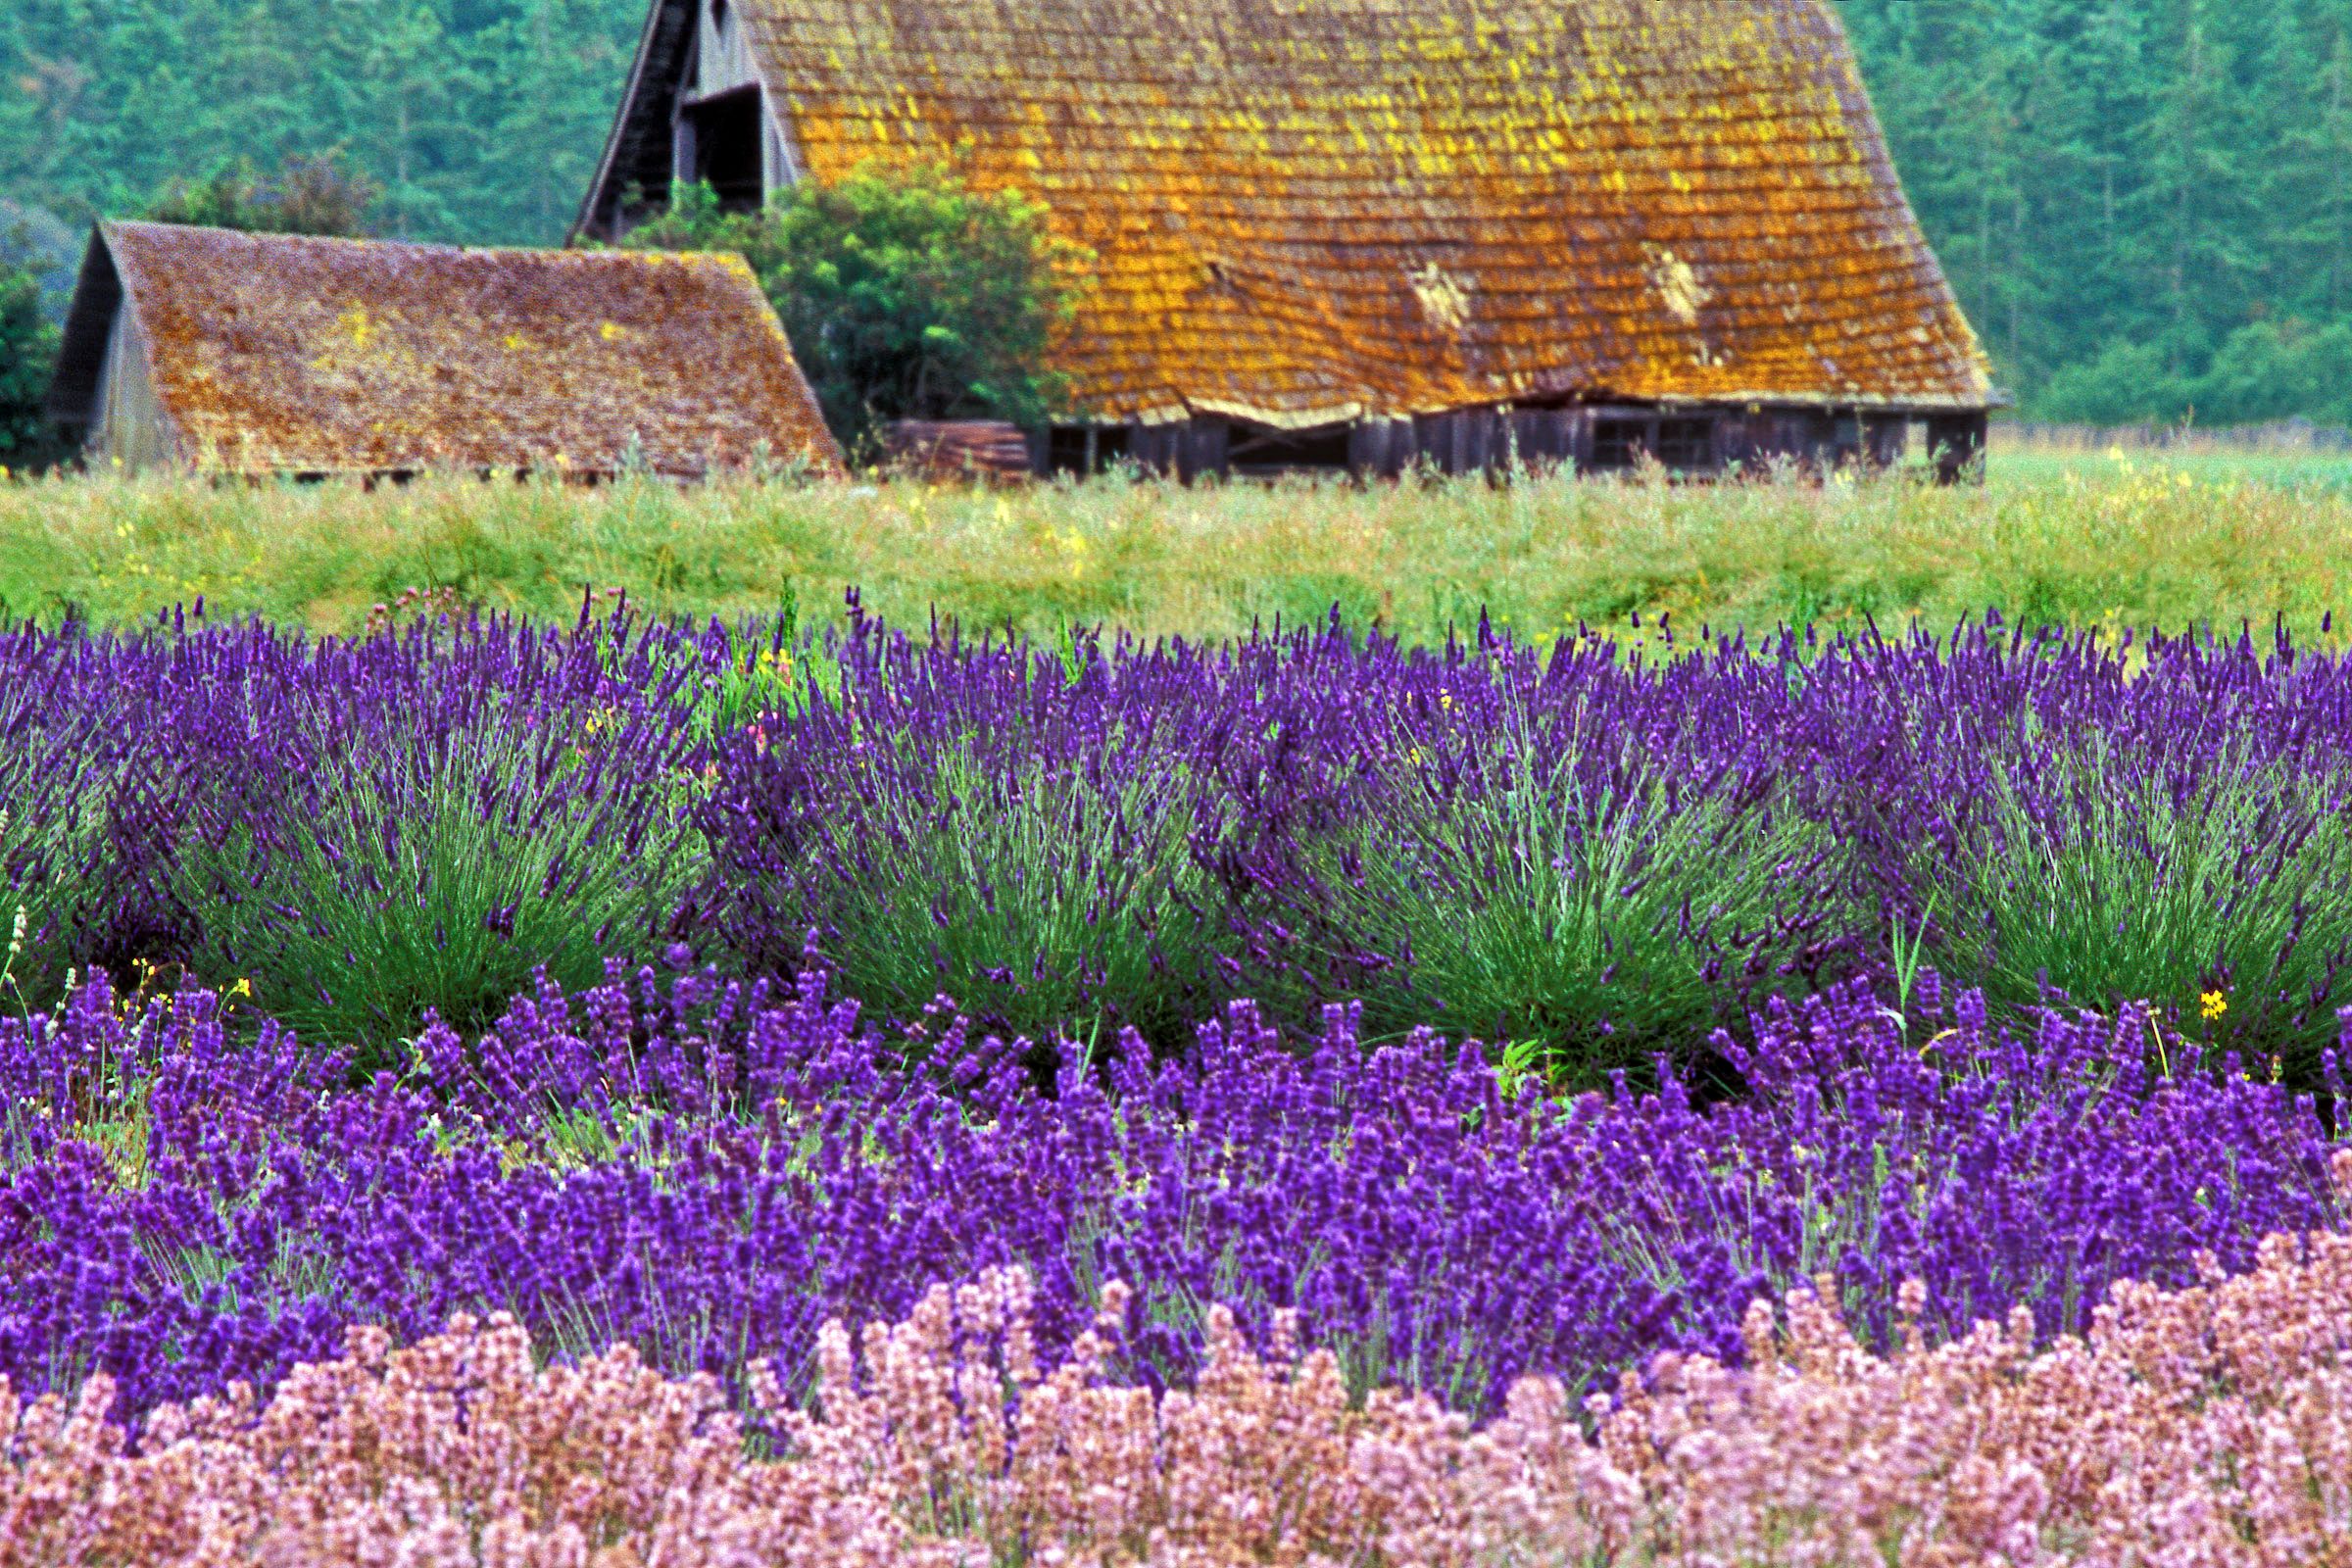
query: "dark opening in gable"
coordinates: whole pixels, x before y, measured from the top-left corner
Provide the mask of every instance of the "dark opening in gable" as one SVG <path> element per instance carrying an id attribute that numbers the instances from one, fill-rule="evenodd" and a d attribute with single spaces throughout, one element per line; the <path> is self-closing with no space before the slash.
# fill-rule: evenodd
<path id="1" fill-rule="evenodd" d="M 682 117 L 691 128 L 692 177 L 710 185 L 723 212 L 756 212 L 765 199 L 762 166 L 762 110 L 760 89 L 756 85 L 745 85 L 688 104 Z"/>

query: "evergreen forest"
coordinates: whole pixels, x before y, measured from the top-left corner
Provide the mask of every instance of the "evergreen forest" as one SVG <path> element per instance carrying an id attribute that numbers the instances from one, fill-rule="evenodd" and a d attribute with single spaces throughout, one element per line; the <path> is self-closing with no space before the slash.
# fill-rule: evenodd
<path id="1" fill-rule="evenodd" d="M 2147 418 L 2224 424 L 2294 416 L 2352 423 L 2352 0 L 1839 0 L 1912 201 L 2006 386 L 2028 416 L 2107 423 Z M 560 239 L 588 181 L 643 19 L 644 0 L 13 0 L 0 10 L 0 267 L 30 258 L 58 311 L 84 220 L 145 210 L 172 181 L 203 177 L 227 162 L 335 153 L 374 188 L 371 226 L 390 236 L 543 244 Z"/>

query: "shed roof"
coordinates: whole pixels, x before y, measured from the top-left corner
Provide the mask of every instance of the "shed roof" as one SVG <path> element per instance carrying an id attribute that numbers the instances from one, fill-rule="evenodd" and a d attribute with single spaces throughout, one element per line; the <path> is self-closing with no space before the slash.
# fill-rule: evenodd
<path id="1" fill-rule="evenodd" d="M 1042 197 L 1065 232 L 1098 252 L 1101 276 L 1059 357 L 1085 403 L 1110 417 L 1219 412 L 1285 426 L 1553 395 L 1981 408 L 1993 399 L 1984 360 L 1903 196 L 1838 21 L 1822 0 L 736 0 L 795 160 L 820 179 L 869 160 L 945 155 L 964 137 L 974 178 Z M 641 60 L 586 220 L 612 213 L 630 146 L 651 143 L 661 61 Z M 681 57 L 688 28 L 661 24 L 694 0 L 658 0 L 643 49 Z"/>
<path id="2" fill-rule="evenodd" d="M 840 458 L 774 314 L 747 268 L 737 257 L 579 251 L 492 250 L 238 232 L 147 223 L 103 223 L 92 237 L 50 402 L 59 417 L 82 417 L 92 405 L 117 305 L 130 309 L 160 404 L 185 460 L 222 471 L 396 471 L 431 467 L 612 469 L 633 442 L 648 468 L 681 475 L 753 460 L 762 445 L 779 462 L 798 454 L 832 467 Z"/>

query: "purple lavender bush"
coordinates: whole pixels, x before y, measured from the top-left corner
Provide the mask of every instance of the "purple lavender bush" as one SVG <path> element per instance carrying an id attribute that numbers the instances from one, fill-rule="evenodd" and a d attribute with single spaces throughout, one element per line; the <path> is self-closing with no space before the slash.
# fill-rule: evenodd
<path id="1" fill-rule="evenodd" d="M 0 633 L 0 926 L 11 933 L 0 1006 L 45 1005 L 58 995 L 65 973 L 74 962 L 125 961 L 147 946 L 172 939 L 169 917 L 140 887 L 139 798 L 147 770 L 140 764 L 135 708 L 122 697 L 122 688 L 137 689 L 136 660 L 118 660 L 119 645 L 89 642 L 70 632 L 45 633 L 28 624 Z"/>
<path id="2" fill-rule="evenodd" d="M 1428 1018 L 1636 1061 L 1700 1038 L 1751 989 L 1808 983 L 1853 943 L 1835 915 L 1849 882 L 1802 780 L 1791 793 L 1780 759 L 1739 742 L 1740 686 L 1782 681 L 1778 670 L 1727 653 L 1711 689 L 1622 666 L 1598 644 L 1566 649 L 1547 665 L 1498 640 L 1423 655 L 1328 627 L 1210 650 L 1074 637 L 1059 653 L 940 636 L 919 643 L 860 620 L 837 654 L 838 692 L 718 740 L 718 781 L 700 816 L 716 865 L 710 906 L 727 948 L 756 973 L 784 974 L 812 928 L 847 991 L 902 1018 L 946 992 L 996 1028 L 1038 1034 L 1084 1015 L 1179 1044 L 1201 1012 L 1244 995 L 1302 1027 L 1329 1002 L 1364 998 L 1383 1033 Z"/>
<path id="3" fill-rule="evenodd" d="M 1945 638 L 1724 641 L 1649 659 L 1588 637 L 1539 652 L 1493 636 L 1418 652 L 1333 623 L 1208 648 L 1071 636 L 1057 648 L 897 634 L 853 613 L 846 635 L 810 638 L 789 617 L 736 626 L 649 625 L 618 612 L 561 628 L 446 615 L 348 642 L 189 621 L 122 634 L 17 631 L 0 638 L 0 924 L 26 921 L 0 1002 L 38 1010 L 94 966 L 129 986 L 144 962 L 251 992 L 283 1021 L 378 1061 L 418 1031 L 425 1007 L 476 1028 L 541 964 L 571 991 L 681 942 L 733 976 L 789 982 L 811 928 L 844 992 L 904 1024 L 945 993 L 1004 1035 L 1141 1033 L 1163 1051 L 1186 1050 L 1196 1021 L 1247 997 L 1292 1031 L 1313 1032 L 1323 1005 L 1360 1001 L 1374 1041 L 1426 1023 L 1516 1051 L 1564 1084 L 1677 1056 L 1774 994 L 1801 996 L 1857 975 L 1892 985 L 1928 963 L 2005 1009 L 2065 998 L 2109 1013 L 2141 997 L 2214 1049 L 2237 1049 L 2309 1088 L 2352 985 L 2352 902 L 2331 895 L 2351 870 L 2352 688 L 2343 662 L 2270 644 L 2166 640 L 2129 651 L 1970 625 Z"/>
<path id="4" fill-rule="evenodd" d="M 457 627 L 447 648 L 422 639 L 321 648 L 310 677 L 284 688 L 273 719 L 291 757 L 275 776 L 241 775 L 198 798 L 174 856 L 174 890 L 197 935 L 189 954 L 200 973 L 256 977 L 255 1001 L 274 1018 L 312 1038 L 377 1050 L 413 1032 L 428 1009 L 468 1029 L 488 1023 L 539 969 L 576 986 L 595 982 L 607 954 L 657 951 L 705 861 L 688 816 L 704 757 L 686 718 L 694 699 L 680 671 L 590 675 L 590 656 L 628 652 L 606 641 L 613 628 L 592 628 L 582 643 L 516 649 L 506 626 Z"/>
<path id="5" fill-rule="evenodd" d="M 1306 1028 L 1322 1004 L 1360 999 L 1378 1036 L 1424 1021 L 1536 1048 L 1563 1073 L 1588 1072 L 1679 1052 L 1773 992 L 1802 993 L 1851 974 L 1898 978 L 1927 961 L 2011 1007 L 2069 997 L 2109 1011 L 2138 997 L 2180 1018 L 2222 997 L 2213 1033 L 2313 1083 L 2352 959 L 2352 902 L 2326 896 L 2351 866 L 2342 808 L 2352 777 L 2352 685 L 2342 662 L 2276 647 L 2168 639 L 2134 650 L 1968 626 L 1948 638 L 1726 641 L 1655 662 L 1587 638 L 1539 652 L 1498 639 L 1414 652 L 1333 625 L 1211 649 L 1075 640 L 1064 650 L 897 636 L 861 620 L 828 664 L 832 688 L 716 742 L 718 778 L 700 817 L 716 868 L 705 908 L 748 972 L 784 975 L 812 927 L 849 990 L 901 1018 L 945 991 L 996 1025 L 1038 1033 L 1078 1015 L 1137 1024 L 1166 1043 L 1205 1008 L 1245 995 Z"/>
<path id="6" fill-rule="evenodd" d="M 1426 1022 L 1479 1035 L 1513 1053 L 1540 1057 L 1555 1081 L 1588 1080 L 1655 1050 L 1689 1047 L 1708 1019 L 1759 986 L 1785 983 L 1791 957 L 1814 968 L 1849 923 L 1843 862 L 1827 825 L 1783 797 L 1783 771 L 1750 756 L 1661 759 L 1643 743 L 1567 704 L 1533 710 L 1506 686 L 1496 728 L 1470 736 L 1446 729 L 1374 771 L 1362 806 L 1308 856 L 1319 929 L 1345 933 L 1331 967 L 1344 973 L 1347 952 L 1396 956 L 1396 974 L 1368 973 L 1357 986 L 1368 1025 L 1385 1038 Z M 1442 709 L 1457 700 L 1441 688 Z"/>
<path id="7" fill-rule="evenodd" d="M 1978 735 L 1974 744 L 1921 757 L 1917 772 L 1860 840 L 1891 906 L 1916 919 L 1929 960 L 2013 1003 L 2051 993 L 2106 1005 L 2132 994 L 2172 1000 L 2185 1017 L 2201 999 L 2219 999 L 2216 1034 L 2256 1054 L 2285 1055 L 2307 1080 L 2331 1033 L 2352 953 L 2352 906 L 2339 894 L 2352 878 L 2352 755 L 2343 746 L 2345 672 L 2337 662 L 2180 643 L 2158 647 L 2146 671 L 2127 682 L 2113 665 L 2061 657 L 2057 681 L 2031 667 L 1998 672 L 2015 693 L 1998 710 L 1983 690 L 1954 691 L 1948 670 L 1917 679 L 1913 723 Z"/>
<path id="8" fill-rule="evenodd" d="M 703 819 L 721 844 L 710 893 L 726 945 L 753 972 L 789 973 L 812 926 L 861 1000 L 894 1017 L 912 1018 L 944 991 L 954 990 L 998 1026 L 1042 1035 L 1089 1014 L 1170 1037 L 1214 1002 L 1218 960 L 1233 938 L 1212 867 L 1235 815 L 1215 782 L 1195 775 L 1187 710 L 1147 699 L 1113 710 L 1101 664 L 1065 686 L 1060 665 L 955 649 L 922 676 L 855 662 L 840 698 L 772 712 L 719 741 L 719 780 Z"/>
<path id="9" fill-rule="evenodd" d="M 2202 1251 L 2241 1268 L 2263 1233 L 2337 1222 L 2324 1167 L 2330 1143 L 2310 1100 L 2168 1036 L 2158 1072 L 2146 1013 L 1991 1021 L 1973 996 L 1946 1009 L 1931 974 L 1905 1018 L 1857 983 L 1765 1012 L 1747 1039 L 1718 1041 L 1744 1093 L 1702 1103 L 1666 1062 L 1654 1092 L 1620 1084 L 1564 1101 L 1426 1031 L 1368 1050 L 1347 1010 L 1296 1038 L 1240 1003 L 1201 1027 L 1192 1053 L 1161 1060 L 1132 1032 L 1093 1057 L 1064 1041 L 1058 1077 L 1041 1090 L 1025 1044 L 985 1037 L 944 1012 L 890 1031 L 868 1025 L 811 970 L 787 989 L 644 971 L 570 996 L 548 982 L 476 1039 L 435 1024 L 400 1070 L 346 1089 L 345 1064 L 267 1022 L 241 1031 L 213 992 L 122 999 L 98 979 L 53 1015 L 0 1023 L 0 1088 L 10 1108 L 0 1146 L 0 1369 L 21 1388 L 54 1387 L 105 1367 L 130 1412 L 334 1352 L 343 1324 L 368 1320 L 416 1337 L 462 1309 L 512 1309 L 552 1354 L 630 1340 L 662 1364 L 737 1375 L 756 1356 L 803 1369 L 824 1319 L 903 1314 L 930 1283 L 1015 1261 L 1036 1270 L 1049 1349 L 1084 1327 L 1109 1278 L 1136 1288 L 1132 1376 L 1164 1383 L 1195 1367 L 1207 1303 L 1240 1302 L 1255 1322 L 1289 1305 L 1361 1383 L 1403 1382 L 1476 1410 L 1528 1369 L 1591 1381 L 1668 1347 L 1736 1354 L 1747 1302 L 1826 1274 L 1860 1322 L 1883 1330 L 1903 1278 L 1927 1281 L 1930 1322 L 1945 1330 L 2024 1302 L 2045 1332 L 2080 1326 L 2112 1280 L 2189 1278 Z"/>
<path id="10" fill-rule="evenodd" d="M 27 938 L 0 1002 L 38 1008 L 61 994 L 71 969 L 106 968 L 126 982 L 142 968 L 183 965 L 226 988 L 239 980 L 277 1016 L 341 1044 L 380 1049 L 414 1032 L 426 1006 L 478 1026 L 543 965 L 571 984 L 594 984 L 608 955 L 658 952 L 707 861 L 689 819 L 708 752 L 692 721 L 703 695 L 695 635 L 613 617 L 562 631 L 505 620 L 441 620 L 353 641 L 312 641 L 259 627 L 175 626 L 125 636 L 22 631 L 0 646 L 1 906 L 26 909 Z"/>

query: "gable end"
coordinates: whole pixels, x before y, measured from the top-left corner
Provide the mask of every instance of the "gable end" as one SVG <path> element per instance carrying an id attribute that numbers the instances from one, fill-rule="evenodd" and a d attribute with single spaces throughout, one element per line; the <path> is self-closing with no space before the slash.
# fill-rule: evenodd
<path id="1" fill-rule="evenodd" d="M 53 423 L 72 428 L 85 428 L 93 416 L 116 317 L 125 304 L 124 289 L 102 228 L 93 227 L 82 261 L 44 412 Z"/>

